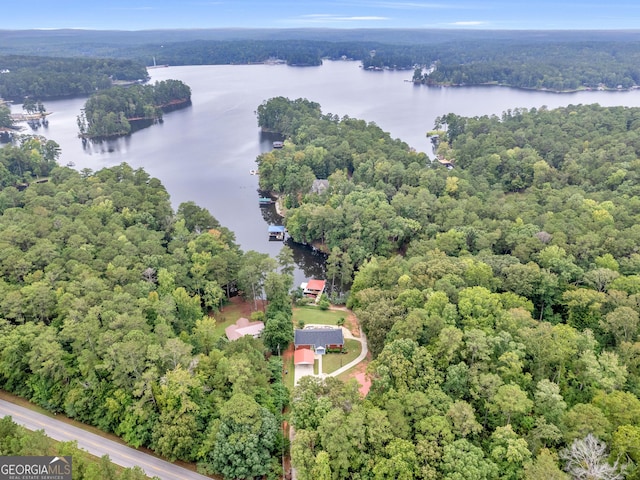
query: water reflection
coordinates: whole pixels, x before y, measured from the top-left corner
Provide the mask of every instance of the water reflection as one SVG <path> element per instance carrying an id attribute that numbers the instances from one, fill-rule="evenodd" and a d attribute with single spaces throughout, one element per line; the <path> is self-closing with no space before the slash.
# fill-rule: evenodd
<path id="1" fill-rule="evenodd" d="M 302 274 L 305 281 L 310 278 L 325 279 L 325 268 L 327 255 L 315 248 L 302 244 L 294 242 L 289 236 L 282 244 L 291 249 L 294 261 Z M 282 225 L 283 219 L 277 212 L 274 203 L 260 208 L 261 213 L 264 220 L 268 225 Z M 259 197 L 265 197 L 265 192 L 258 191 Z M 300 275 L 296 275 L 296 280 L 300 279 Z"/>
<path id="2" fill-rule="evenodd" d="M 305 278 L 325 279 L 326 272 L 325 268 L 327 255 L 320 251 L 312 247 L 294 242 L 290 237 L 283 243 L 291 249 L 296 266 L 304 273 Z"/>
<path id="3" fill-rule="evenodd" d="M 265 132 L 260 130 L 259 138 L 260 146 L 260 151 L 265 152 L 270 151 L 273 147 L 273 142 L 280 142 L 285 140 L 283 136 L 277 133 L 271 132 Z"/>
<path id="4" fill-rule="evenodd" d="M 260 210 L 263 218 L 265 222 L 269 225 L 282 225 L 283 220 L 281 216 L 277 212 L 274 204 L 269 204 L 271 205 L 261 206 Z M 259 198 L 265 198 L 267 194 L 258 190 Z"/>
<path id="5" fill-rule="evenodd" d="M 99 155 L 111 153 L 122 153 L 126 152 L 131 141 L 131 135 L 127 135 L 122 137 L 107 139 L 89 139 L 83 138 L 82 141 L 83 150 L 90 155 L 94 154 Z"/>

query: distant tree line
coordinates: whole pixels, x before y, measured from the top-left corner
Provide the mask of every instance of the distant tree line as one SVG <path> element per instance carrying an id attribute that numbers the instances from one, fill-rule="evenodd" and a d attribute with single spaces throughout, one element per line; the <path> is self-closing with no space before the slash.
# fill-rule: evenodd
<path id="1" fill-rule="evenodd" d="M 223 40 L 197 39 L 143 44 L 133 41 L 123 49 L 121 39 L 117 45 L 97 45 L 80 47 L 70 44 L 60 48 L 70 55 L 110 56 L 121 59 L 32 57 L 9 55 L 0 57 L 0 70 L 9 72 L 0 74 L 0 97 L 21 100 L 26 96 L 42 99 L 61 96 L 86 95 L 111 86 L 113 80 L 131 81 L 149 78 L 144 66 L 154 63 L 176 65 L 235 64 L 262 63 L 276 58 L 294 66 L 318 66 L 325 59 L 350 59 L 360 61 L 365 69 L 414 69 L 413 82 L 434 85 L 463 85 L 496 84 L 524 88 L 566 91 L 587 88 L 629 88 L 640 85 L 640 56 L 637 37 L 630 35 L 571 35 L 559 33 L 540 37 L 533 35 L 486 35 L 470 40 L 468 34 L 456 38 L 449 33 L 431 34 L 426 41 L 418 32 L 413 43 L 404 32 L 395 40 L 389 35 L 371 36 L 377 40 L 362 41 L 361 36 L 337 36 L 335 40 L 311 38 L 298 32 L 299 38 L 277 39 L 262 38 Z"/>
<path id="2" fill-rule="evenodd" d="M 361 61 L 364 68 L 414 69 L 420 67 L 414 78 L 416 82 L 431 84 L 475 85 L 480 84 L 501 84 L 520 88 L 547 89 L 562 91 L 603 86 L 614 89 L 620 86 L 626 88 L 640 84 L 640 55 L 637 40 L 573 40 L 561 36 L 545 40 L 509 38 L 497 40 L 485 38 L 472 41 L 460 40 L 426 43 L 384 43 L 377 41 L 277 40 L 196 41 L 172 43 L 156 46 L 134 46 L 126 52 L 130 59 L 146 63 L 156 54 L 158 62 L 173 65 L 226 64 L 262 63 L 271 58 L 278 58 L 290 65 L 320 65 L 324 58 L 336 60 L 343 58 Z"/>
<path id="3" fill-rule="evenodd" d="M 132 130 L 132 122 L 155 122 L 162 118 L 163 110 L 189 104 L 191 97 L 190 87 L 178 80 L 157 81 L 154 85 L 146 85 L 138 84 L 125 87 L 115 87 L 93 94 L 87 101 L 82 113 L 78 118 L 78 126 L 82 137 L 89 138 L 117 136 L 130 134 Z"/>
<path id="4" fill-rule="evenodd" d="M 131 81 L 149 78 L 144 65 L 134 61 L 125 59 L 85 58 L 63 58 L 32 56 L 22 56 L 9 55 L 0 57 L 0 93 L 0 98 L 22 102 L 26 96 L 38 100 L 57 97 L 84 96 L 90 95 L 96 91 L 111 87 L 116 80 Z"/>
<path id="5" fill-rule="evenodd" d="M 427 84 L 442 85 L 463 85 L 496 84 L 523 88 L 568 91 L 587 88 L 592 89 L 603 87 L 610 89 L 627 88 L 640 85 L 640 51 L 638 42 L 583 42 L 534 44 L 491 42 L 452 44 L 435 47 L 428 66 L 433 68 L 425 71 L 418 69 L 414 76 L 414 81 Z"/>
<path id="6" fill-rule="evenodd" d="M 139 61 L 144 61 L 155 52 L 161 52 L 160 61 L 171 65 L 232 64 L 260 63 L 276 57 L 292 65 L 320 65 L 323 58 L 335 60 L 345 58 L 361 61 L 364 68 L 412 69 L 416 67 L 437 67 L 430 73 L 416 74 L 415 81 L 433 84 L 473 84 L 496 83 L 525 88 L 567 90 L 585 86 L 595 88 L 602 84 L 609 88 L 637 86 L 640 81 L 638 41 L 568 41 L 561 39 L 544 42 L 531 40 L 523 41 L 508 39 L 499 41 L 484 39 L 476 41 L 451 41 L 428 44 L 396 44 L 376 42 L 340 42 L 309 40 L 276 40 L 196 41 L 167 44 L 148 51 L 148 46 L 133 47 L 127 54 Z"/>

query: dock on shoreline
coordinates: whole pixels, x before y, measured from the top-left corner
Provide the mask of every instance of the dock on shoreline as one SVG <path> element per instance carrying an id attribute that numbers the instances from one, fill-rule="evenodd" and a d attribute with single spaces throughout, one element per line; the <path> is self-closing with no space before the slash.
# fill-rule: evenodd
<path id="1" fill-rule="evenodd" d="M 11 113 L 11 119 L 15 122 L 20 122 L 37 121 L 47 119 L 45 118 L 53 112 L 45 112 L 43 113 L 32 114 L 18 113 Z"/>

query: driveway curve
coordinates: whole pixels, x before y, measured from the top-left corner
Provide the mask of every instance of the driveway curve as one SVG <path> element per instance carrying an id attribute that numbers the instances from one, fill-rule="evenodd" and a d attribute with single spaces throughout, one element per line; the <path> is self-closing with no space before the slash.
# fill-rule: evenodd
<path id="1" fill-rule="evenodd" d="M 337 376 L 357 365 L 365 359 L 368 353 L 368 345 L 366 337 L 363 332 L 360 332 L 360 337 L 355 337 L 349 332 L 348 336 L 345 332 L 345 337 L 355 340 L 360 342 L 362 347 L 361 352 L 357 358 L 342 367 L 327 375 L 328 376 Z M 342 330 L 346 330 L 344 326 Z"/>
<path id="2" fill-rule="evenodd" d="M 47 436 L 58 441 L 77 441 L 78 447 L 97 457 L 108 455 L 113 463 L 128 468 L 139 466 L 150 477 L 157 477 L 163 480 L 211 480 L 211 478 L 197 473 L 156 457 L 58 420 L 0 399 L 0 417 L 11 416 L 14 422 L 25 427 L 30 430 L 44 430 Z"/>
<path id="3" fill-rule="evenodd" d="M 357 358 L 342 367 L 331 373 L 327 374 L 317 375 L 322 377 L 331 376 L 337 376 L 357 365 L 365 359 L 368 353 L 368 343 L 365 334 L 360 329 L 360 336 L 358 337 L 354 336 L 349 329 L 343 326 L 342 327 L 344 338 L 352 339 L 361 343 L 362 347 L 361 352 Z M 304 326 L 307 328 L 337 328 L 330 325 L 320 324 L 309 324 Z M 309 371 L 305 369 L 304 374 L 301 373 L 299 378 L 304 375 L 313 375 L 313 369 L 309 374 Z"/>

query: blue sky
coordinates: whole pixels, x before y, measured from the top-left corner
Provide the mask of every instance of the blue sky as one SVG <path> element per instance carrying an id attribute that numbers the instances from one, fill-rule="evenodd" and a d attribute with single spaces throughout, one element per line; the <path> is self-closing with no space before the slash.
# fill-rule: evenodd
<path id="1" fill-rule="evenodd" d="M 636 0 L 581 0 L 510 0 L 481 1 L 465 0 L 402 1 L 380 0 L 355 0 L 333 1 L 295 0 L 270 1 L 234 0 L 30 0 L 26 3 L 2 0 L 9 3 L 2 8 L 0 16 L 0 29 L 65 28 L 140 30 L 163 28 L 223 28 L 234 27 L 257 28 L 438 28 L 477 29 L 640 29 L 640 2 Z"/>

